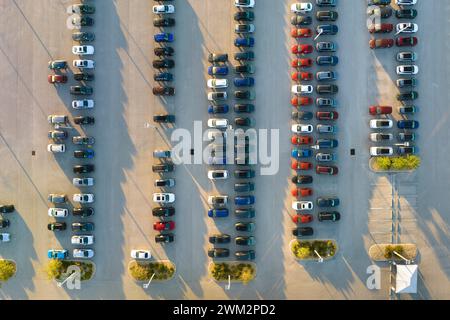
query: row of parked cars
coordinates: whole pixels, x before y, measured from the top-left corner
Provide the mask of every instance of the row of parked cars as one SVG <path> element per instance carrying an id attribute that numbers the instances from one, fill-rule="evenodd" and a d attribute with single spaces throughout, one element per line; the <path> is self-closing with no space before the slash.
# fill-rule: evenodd
<path id="1" fill-rule="evenodd" d="M 374 105 L 369 107 L 369 114 L 378 118 L 370 120 L 369 126 L 375 132 L 371 132 L 369 136 L 370 141 L 374 143 L 370 148 L 370 156 L 383 156 L 416 154 L 418 150 L 413 144 L 416 139 L 416 135 L 413 131 L 419 127 L 419 122 L 414 120 L 406 119 L 415 115 L 418 111 L 418 107 L 412 102 L 420 97 L 416 89 L 418 82 L 416 76 L 419 72 L 419 68 L 416 64 L 418 57 L 417 53 L 411 49 L 399 51 L 395 54 L 395 58 L 399 65 L 396 68 L 396 73 L 399 78 L 395 82 L 400 92 L 396 97 L 401 105 L 396 107 L 397 113 L 404 119 L 397 121 L 397 128 L 401 130 L 396 136 L 397 142 L 393 146 L 394 134 L 385 131 L 394 127 L 394 121 L 388 118 L 392 113 L 394 109 L 392 106 L 386 106 Z M 411 22 L 417 15 L 417 10 L 412 7 L 417 1 L 399 0 L 395 0 L 396 4 L 400 6 L 400 9 L 396 11 L 397 18 L 410 21 L 403 21 L 395 26 L 396 35 L 413 35 L 420 29 L 416 23 Z M 392 14 L 392 10 L 389 6 L 392 2 L 389 0 L 369 1 L 368 15 L 378 15 L 382 19 L 388 19 Z M 369 33 L 391 33 L 394 29 L 394 25 L 389 23 L 380 23 L 369 26 Z M 395 40 L 398 47 L 414 47 L 419 42 L 416 36 L 405 37 L 401 36 Z M 394 43 L 394 39 L 380 39 L 384 43 L 379 47 L 392 47 Z M 376 40 L 372 39 L 371 47 L 377 48 Z M 386 143 L 391 145 L 387 145 L 379 146 Z M 380 118 L 382 116 L 387 118 Z"/>
<path id="2" fill-rule="evenodd" d="M 12 213 L 16 210 L 13 204 L 2 204 L 4 205 L 0 205 L 0 229 L 5 229 L 9 228 L 10 224 L 10 220 L 3 215 Z M 11 241 L 11 234 L 8 232 L 0 232 L 0 243 L 9 242 Z"/>
<path id="3" fill-rule="evenodd" d="M 72 143 L 77 147 L 73 152 L 73 157 L 80 163 L 73 167 L 73 172 L 76 176 L 72 180 L 73 185 L 83 191 L 73 195 L 71 200 L 80 206 L 72 208 L 72 214 L 77 220 L 71 223 L 64 221 L 69 215 L 69 211 L 66 207 L 70 198 L 65 194 L 52 193 L 48 195 L 48 202 L 53 205 L 48 210 L 48 216 L 54 220 L 48 223 L 47 230 L 54 232 L 59 232 L 68 229 L 68 223 L 72 231 L 71 244 L 75 247 L 72 251 L 72 257 L 79 259 L 89 259 L 94 257 L 94 250 L 88 246 L 94 245 L 94 237 L 95 223 L 86 220 L 92 218 L 95 209 L 91 207 L 95 200 L 95 196 L 90 190 L 95 184 L 95 180 L 91 175 L 96 167 L 90 162 L 94 158 L 95 153 L 91 146 L 96 142 L 93 136 L 80 135 L 72 137 Z M 95 54 L 95 47 L 91 44 L 95 39 L 95 33 L 88 31 L 84 31 L 85 27 L 90 27 L 94 25 L 94 20 L 92 16 L 95 12 L 95 5 L 82 3 L 71 5 L 70 10 L 76 16 L 71 20 L 77 31 L 72 34 L 72 39 L 79 44 L 72 46 L 72 53 L 80 58 L 73 60 L 72 66 L 79 71 L 73 73 L 73 80 L 79 83 L 70 87 L 71 96 L 85 96 L 71 101 L 71 105 L 73 109 L 83 113 L 93 109 L 95 105 L 94 100 L 87 97 L 93 94 L 94 90 L 88 83 L 94 81 L 95 77 L 91 70 L 95 69 L 95 61 L 87 58 Z M 48 115 L 48 122 L 54 128 L 47 134 L 51 142 L 46 149 L 55 155 L 66 152 L 65 140 L 69 137 L 68 129 L 72 129 L 68 115 Z M 49 69 L 56 73 L 48 76 L 48 82 L 57 85 L 68 82 L 67 72 L 63 72 L 69 67 L 67 61 L 63 60 L 49 61 Z M 65 249 L 50 249 L 48 253 L 48 258 L 57 259 L 64 259 L 69 257 L 69 251 Z M 87 114 L 74 117 L 75 124 L 82 125 L 91 125 L 95 124 L 95 118 Z"/>
<path id="4" fill-rule="evenodd" d="M 311 160 L 313 157 L 318 163 L 315 167 L 316 174 L 338 175 L 338 167 L 333 163 L 337 160 L 336 153 L 331 151 L 338 147 L 338 141 L 334 137 L 337 131 L 335 123 L 339 116 L 335 109 L 338 104 L 334 96 L 338 91 L 338 87 L 335 83 L 338 79 L 337 71 L 333 70 L 339 61 L 336 55 L 337 45 L 334 41 L 322 41 L 324 36 L 332 36 L 338 34 L 338 26 L 335 24 L 339 15 L 336 10 L 337 2 L 330 0 L 317 0 L 315 4 L 319 9 L 313 14 L 314 4 L 304 2 L 291 4 L 291 10 L 294 14 L 290 20 L 292 25 L 291 36 L 298 41 L 291 47 L 291 53 L 295 56 L 291 64 L 295 70 L 291 75 L 291 79 L 296 83 L 290 88 L 293 95 L 291 103 L 296 109 L 291 116 L 295 123 L 291 125 L 291 130 L 294 134 L 291 139 L 293 147 L 291 154 L 291 168 L 299 174 L 291 178 L 295 186 L 291 192 L 293 197 L 292 208 L 296 213 L 291 219 L 299 226 L 293 230 L 293 236 L 300 237 L 313 235 L 313 228 L 303 225 L 313 222 L 314 202 L 304 199 L 313 196 L 313 188 L 307 186 L 313 182 L 313 177 L 305 173 L 315 168 Z M 319 211 L 318 216 L 318 221 L 338 221 L 341 214 L 333 209 L 328 211 Z M 317 204 L 320 208 L 335 207 L 339 204 L 339 199 L 333 197 L 329 198 L 318 197 Z M 305 111 L 305 107 L 311 105 L 315 102 L 311 96 L 315 92 L 321 96 L 314 100 L 319 109 L 316 113 Z M 315 60 L 320 69 L 315 75 L 307 69 L 313 66 Z M 313 22 L 314 15 L 319 25 L 315 29 L 315 36 L 311 26 Z M 320 138 L 314 142 L 312 135 L 315 129 Z M 307 39 L 315 37 L 315 45 L 308 43 Z M 318 51 L 318 56 L 314 61 L 311 57 L 314 51 Z M 309 122 L 315 117 L 319 124 L 315 126 Z M 318 84 L 314 87 L 311 82 L 316 80 Z M 314 149 L 318 151 L 314 156 Z"/>
<path id="5" fill-rule="evenodd" d="M 254 248 L 256 242 L 253 233 L 255 229 L 255 222 L 251 219 L 255 218 L 256 213 L 253 206 L 256 200 L 254 195 L 255 185 L 252 179 L 255 175 L 255 171 L 249 168 L 250 141 L 248 137 L 235 136 L 234 145 L 234 163 L 227 163 L 226 156 L 226 143 L 227 133 L 223 131 L 231 127 L 227 119 L 218 117 L 213 115 L 226 114 L 231 110 L 226 102 L 229 97 L 226 91 L 229 85 L 228 81 L 225 77 L 228 73 L 228 54 L 220 53 L 211 53 L 207 60 L 212 64 L 208 69 L 208 74 L 213 77 L 207 80 L 207 87 L 213 91 L 208 92 L 207 98 L 211 103 L 208 107 L 208 113 L 215 117 L 208 120 L 208 126 L 211 130 L 208 136 L 211 143 L 209 164 L 213 166 L 219 165 L 236 164 L 240 168 L 234 171 L 234 188 L 235 196 L 231 202 L 228 195 L 210 195 L 207 200 L 210 207 L 207 214 L 211 218 L 224 218 L 230 216 L 230 211 L 227 206 L 233 203 L 235 207 L 234 214 L 238 221 L 233 225 L 238 234 L 233 240 L 231 235 L 223 233 L 217 233 L 209 236 L 209 243 L 214 246 L 208 250 L 208 256 L 212 258 L 226 258 L 230 256 L 230 249 L 222 246 L 229 244 L 233 241 L 237 247 L 243 247 L 243 251 L 239 249 L 234 253 L 235 260 L 253 260 L 257 257 Z M 238 127 L 251 127 L 255 125 L 254 119 L 246 115 L 255 112 L 255 107 L 252 102 L 255 98 L 255 94 L 252 88 L 256 84 L 253 76 L 255 69 L 252 62 L 255 58 L 255 54 L 251 49 L 255 43 L 254 37 L 255 27 L 253 23 L 255 16 L 252 9 L 255 5 L 255 0 L 233 0 L 237 11 L 234 15 L 235 24 L 234 31 L 237 36 L 233 43 L 240 51 L 234 54 L 234 59 L 238 64 L 233 67 L 234 77 L 232 84 L 235 88 L 233 96 L 236 101 L 233 110 L 238 115 L 234 120 L 234 124 Z M 215 168 L 208 171 L 208 178 L 212 181 L 226 180 L 233 177 L 229 170 Z"/>

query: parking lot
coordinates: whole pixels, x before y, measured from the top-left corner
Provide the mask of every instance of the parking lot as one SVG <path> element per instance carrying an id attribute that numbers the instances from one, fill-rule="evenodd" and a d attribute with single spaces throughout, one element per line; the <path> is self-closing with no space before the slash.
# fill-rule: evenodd
<path id="1" fill-rule="evenodd" d="M 340 0 L 337 36 L 339 63 L 335 69 L 339 75 L 338 167 L 340 175 L 332 177 L 314 175 L 315 195 L 339 194 L 342 220 L 334 224 L 313 224 L 316 239 L 336 239 L 340 251 L 333 260 L 320 264 L 315 262 L 299 263 L 292 258 L 288 245 L 292 238 L 291 204 L 290 131 L 291 44 L 290 1 L 257 0 L 255 10 L 255 111 L 256 129 L 280 129 L 280 169 L 276 175 L 255 177 L 257 278 L 246 286 L 235 284 L 228 290 L 208 277 L 208 236 L 218 230 L 232 232 L 234 217 L 218 222 L 206 217 L 208 195 L 216 193 L 233 195 L 233 185 L 230 181 L 213 184 L 207 179 L 207 165 L 180 165 L 172 175 L 176 180 L 176 242 L 162 246 L 154 242 L 151 194 L 156 191 L 152 183 L 158 176 L 151 171 L 153 149 L 168 149 L 173 129 L 154 124 L 151 119 L 154 113 L 176 113 L 176 127 L 193 131 L 194 121 L 202 121 L 205 130 L 208 117 L 206 95 L 207 57 L 210 52 L 234 53 L 234 7 L 231 0 L 202 1 L 198 0 L 175 1 L 175 96 L 162 99 L 153 95 L 153 48 L 152 1 L 140 0 L 96 1 L 95 32 L 95 108 L 91 114 L 97 118 L 95 126 L 82 129 L 78 127 L 69 132 L 70 136 L 81 130 L 96 138 L 95 235 L 96 276 L 79 290 L 67 290 L 46 279 L 47 249 L 70 247 L 69 230 L 56 236 L 47 230 L 47 195 L 53 192 L 71 195 L 76 192 L 71 181 L 73 160 L 70 153 L 55 157 L 46 151 L 49 114 L 77 115 L 70 107 L 69 84 L 54 87 L 47 83 L 47 61 L 54 59 L 73 60 L 71 30 L 67 29 L 65 8 L 74 1 L 41 0 L 37 3 L 27 0 L 5 0 L 0 5 L 0 66 L 3 89 L 0 93 L 3 115 L 0 120 L 0 152 L 3 164 L 0 174 L 0 202 L 13 203 L 18 211 L 10 219 L 11 242 L 0 246 L 0 256 L 17 261 L 18 275 L 0 288 L 0 297 L 6 299 L 380 299 L 388 299 L 387 269 L 383 267 L 382 290 L 369 291 L 366 287 L 366 268 L 372 263 L 366 251 L 372 244 L 391 239 L 389 207 L 393 195 L 399 214 L 398 236 L 401 240 L 417 243 L 419 251 L 419 292 L 410 299 L 447 299 L 450 282 L 450 265 L 448 261 L 450 238 L 447 189 L 450 176 L 443 151 L 448 144 L 449 59 L 446 53 L 449 35 L 435 31 L 436 24 L 446 31 L 450 6 L 446 0 L 419 1 L 417 18 L 420 92 L 418 120 L 421 126 L 418 142 L 423 163 L 417 173 L 392 176 L 373 174 L 368 167 L 369 103 L 393 104 L 396 92 L 394 71 L 396 47 L 375 52 L 369 50 L 364 1 Z M 130 249 L 149 248 L 156 259 L 169 259 L 177 265 L 176 278 L 166 283 L 154 283 L 146 290 L 127 275 Z"/>

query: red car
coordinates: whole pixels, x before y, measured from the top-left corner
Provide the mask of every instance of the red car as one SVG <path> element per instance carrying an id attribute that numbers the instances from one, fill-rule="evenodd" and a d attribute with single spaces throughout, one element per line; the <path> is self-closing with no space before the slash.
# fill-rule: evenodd
<path id="1" fill-rule="evenodd" d="M 292 106 L 296 107 L 301 106 L 308 106 L 312 104 L 313 103 L 313 99 L 309 97 L 296 97 L 298 96 L 291 98 L 291 102 Z"/>
<path id="2" fill-rule="evenodd" d="M 316 113 L 316 118 L 319 120 L 334 120 L 338 119 L 339 116 L 337 112 L 333 111 L 319 111 L 317 112 Z"/>
<path id="3" fill-rule="evenodd" d="M 369 41 L 369 45 L 371 49 L 384 48 L 389 48 L 393 46 L 394 44 L 394 40 L 392 39 L 372 39 Z"/>
<path id="4" fill-rule="evenodd" d="M 294 135 L 291 139 L 292 144 L 297 145 L 301 145 L 312 144 L 313 140 L 311 136 L 305 136 Z"/>
<path id="5" fill-rule="evenodd" d="M 313 80 L 313 74 L 308 72 L 296 72 L 292 73 L 291 77 L 293 81 L 309 81 Z"/>
<path id="6" fill-rule="evenodd" d="M 59 83 L 66 83 L 68 79 L 66 75 L 48 75 L 48 82 L 52 84 Z"/>
<path id="7" fill-rule="evenodd" d="M 292 196 L 297 197 L 305 197 L 312 196 L 313 192 L 314 191 L 310 188 L 293 188 L 291 192 Z"/>
<path id="8" fill-rule="evenodd" d="M 175 229 L 175 222 L 171 221 L 164 222 L 162 221 L 158 221 L 160 222 L 155 222 L 153 225 L 153 229 L 157 231 L 167 231 Z"/>
<path id="9" fill-rule="evenodd" d="M 322 166 L 318 165 L 317 167 L 316 165 L 316 173 L 318 174 L 333 175 L 337 175 L 338 173 L 338 168 L 335 166 Z"/>
<path id="10" fill-rule="evenodd" d="M 294 59 L 291 64 L 292 66 L 293 67 L 298 68 L 311 67 L 313 63 L 313 60 L 309 58 L 304 58 L 300 59 Z"/>
<path id="11" fill-rule="evenodd" d="M 294 54 L 308 54 L 313 52 L 313 46 L 311 45 L 304 44 L 301 44 L 297 45 L 293 45 L 291 49 L 291 52 Z"/>
<path id="12" fill-rule="evenodd" d="M 308 28 L 293 28 L 291 31 L 291 36 L 295 38 L 302 38 L 311 37 L 312 35 L 312 30 Z"/>
<path id="13" fill-rule="evenodd" d="M 409 46 L 411 47 L 417 45 L 418 41 L 419 40 L 415 37 L 400 37 L 396 39 L 396 45 L 400 47 Z"/>
<path id="14" fill-rule="evenodd" d="M 298 161 L 293 159 L 291 163 L 291 168 L 294 170 L 308 170 L 312 169 L 312 165 L 310 162 L 306 162 Z"/>
<path id="15" fill-rule="evenodd" d="M 369 32 L 372 33 L 388 33 L 392 31 L 394 26 L 392 25 L 394 24 L 386 23 L 382 23 L 380 24 L 372 24 L 369 28 Z"/>
<path id="16" fill-rule="evenodd" d="M 313 216 L 310 214 L 298 214 L 294 216 L 293 215 L 292 219 L 294 223 L 299 224 L 304 224 L 309 223 L 313 221 Z"/>
<path id="17" fill-rule="evenodd" d="M 369 109 L 369 113 L 372 115 L 391 114 L 392 112 L 392 107 L 390 106 L 370 106 Z"/>

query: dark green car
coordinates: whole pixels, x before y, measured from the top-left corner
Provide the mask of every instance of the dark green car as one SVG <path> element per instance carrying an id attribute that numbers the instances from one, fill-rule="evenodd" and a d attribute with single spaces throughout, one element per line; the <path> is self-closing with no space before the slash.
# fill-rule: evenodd
<path id="1" fill-rule="evenodd" d="M 71 86 L 70 89 L 70 93 L 74 95 L 90 95 L 93 93 L 93 89 L 92 87 L 84 86 Z"/>
<path id="2" fill-rule="evenodd" d="M 94 223 L 88 222 L 75 222 L 73 223 L 72 224 L 72 231 L 74 231 L 85 232 L 94 231 L 95 228 Z"/>
<path id="3" fill-rule="evenodd" d="M 70 7 L 71 13 L 82 14 L 91 14 L 95 13 L 95 7 L 91 5 L 81 4 L 75 4 Z"/>
<path id="4" fill-rule="evenodd" d="M 12 205 L 0 205 L 0 213 L 11 213 L 15 211 L 15 209 L 14 205 L 10 204 Z"/>
<path id="5" fill-rule="evenodd" d="M 87 42 L 94 41 L 95 38 L 95 34 L 91 32 L 76 32 L 72 34 L 72 38 L 74 41 L 83 42 Z"/>
<path id="6" fill-rule="evenodd" d="M 49 69 L 53 70 L 66 69 L 67 67 L 67 62 L 64 60 L 52 60 L 54 61 L 49 61 L 48 65 Z"/>

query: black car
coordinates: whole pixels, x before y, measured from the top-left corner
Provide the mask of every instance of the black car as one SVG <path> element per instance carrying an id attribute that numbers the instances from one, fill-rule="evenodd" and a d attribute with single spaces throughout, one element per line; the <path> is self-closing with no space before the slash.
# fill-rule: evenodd
<path id="1" fill-rule="evenodd" d="M 318 56 L 316 59 L 316 61 L 317 65 L 322 66 L 328 65 L 330 66 L 334 66 L 338 64 L 338 57 L 334 56 Z"/>
<path id="2" fill-rule="evenodd" d="M 238 208 L 240 209 L 235 209 L 234 213 L 235 213 L 236 218 L 243 219 L 250 219 L 255 217 L 256 216 L 256 212 L 255 209 L 251 208 L 247 208 L 243 209 L 244 208 Z"/>
<path id="3" fill-rule="evenodd" d="M 87 232 L 94 231 L 95 227 L 94 223 L 90 222 L 73 222 L 71 226 L 72 231 L 79 232 Z"/>
<path id="4" fill-rule="evenodd" d="M 292 25 L 297 26 L 304 26 L 309 25 L 312 23 L 312 19 L 310 16 L 306 16 L 294 15 L 291 19 L 290 21 Z"/>
<path id="5" fill-rule="evenodd" d="M 234 191 L 237 192 L 247 192 L 254 191 L 255 187 L 255 184 L 252 182 L 245 182 L 241 183 L 235 183 L 234 186 Z"/>
<path id="6" fill-rule="evenodd" d="M 171 27 L 175 25 L 175 19 L 171 18 L 155 18 L 153 21 L 153 25 L 156 27 Z"/>
<path id="7" fill-rule="evenodd" d="M 170 163 L 162 163 L 164 164 L 160 164 L 154 165 L 152 167 L 152 171 L 156 173 L 159 173 L 170 172 L 174 171 L 174 165 Z"/>
<path id="8" fill-rule="evenodd" d="M 212 258 L 224 258 L 229 257 L 230 253 L 229 249 L 223 248 L 214 248 L 209 250 L 208 251 L 208 256 Z"/>
<path id="9" fill-rule="evenodd" d="M 397 97 L 396 97 L 398 101 L 408 101 L 417 99 L 419 96 L 418 92 L 416 91 L 410 91 L 408 92 L 397 94 Z"/>
<path id="10" fill-rule="evenodd" d="M 338 18 L 338 14 L 336 11 L 332 11 L 329 10 L 325 11 L 317 11 L 316 16 L 317 20 L 320 21 L 336 21 Z"/>
<path id="11" fill-rule="evenodd" d="M 157 56 L 172 56 L 174 53 L 174 49 L 171 47 L 158 47 L 154 49 L 154 54 Z"/>
<path id="12" fill-rule="evenodd" d="M 156 207 L 152 209 L 152 215 L 156 217 L 170 217 L 175 215 L 175 208 L 173 207 Z"/>
<path id="13" fill-rule="evenodd" d="M 255 176 L 255 171 L 250 169 L 245 169 L 241 170 L 235 170 L 234 173 L 234 177 L 238 179 L 247 178 L 254 178 Z"/>
<path id="14" fill-rule="evenodd" d="M 239 236 L 235 238 L 235 243 L 236 245 L 247 246 L 251 246 L 255 245 L 255 238 L 252 236 Z"/>
<path id="15" fill-rule="evenodd" d="M 164 72 L 160 73 L 154 74 L 153 79 L 154 77 L 154 81 L 167 82 L 169 82 L 173 80 L 173 74 L 168 72 Z"/>
<path id="16" fill-rule="evenodd" d="M 231 236 L 227 234 L 215 234 L 209 237 L 209 242 L 212 244 L 223 244 L 230 243 L 231 241 Z"/>
<path id="17" fill-rule="evenodd" d="M 72 19 L 72 23 L 73 25 L 82 26 L 93 26 L 94 24 L 94 19 L 90 17 L 86 16 L 80 16 Z"/>
<path id="18" fill-rule="evenodd" d="M 254 250 L 247 250 L 243 251 L 239 251 L 235 252 L 235 256 L 236 260 L 245 261 L 250 260 L 254 260 L 256 255 Z"/>
<path id="19" fill-rule="evenodd" d="M 242 65 L 238 65 L 234 67 L 235 74 L 236 73 L 253 73 L 254 71 L 253 65 L 249 64 L 244 64 Z"/>
<path id="20" fill-rule="evenodd" d="M 224 53 L 210 53 L 208 57 L 208 61 L 211 63 L 223 62 L 227 62 L 228 60 L 228 54 Z"/>
<path id="21" fill-rule="evenodd" d="M 335 7 L 336 5 L 336 0 L 316 0 L 316 5 L 319 7 Z"/>
<path id="22" fill-rule="evenodd" d="M 312 236 L 314 232 L 313 233 L 313 228 L 309 227 L 298 227 L 294 229 L 293 228 L 292 234 L 297 237 Z"/>
<path id="23" fill-rule="evenodd" d="M 234 20 L 237 21 L 253 21 L 255 17 L 254 12 L 250 11 L 239 11 L 234 14 Z"/>
<path id="24" fill-rule="evenodd" d="M 157 87 L 153 87 L 152 91 L 154 95 L 161 96 L 173 96 L 175 93 L 175 88 L 173 87 L 169 87 L 155 86 Z"/>
<path id="25" fill-rule="evenodd" d="M 317 85 L 316 88 L 316 92 L 319 94 L 334 94 L 338 93 L 338 86 L 336 85 L 326 84 L 324 85 Z"/>
<path id="26" fill-rule="evenodd" d="M 397 18 L 402 19 L 415 19 L 417 16 L 417 10 L 415 9 L 399 9 L 401 10 L 396 10 L 395 15 Z"/>
<path id="27" fill-rule="evenodd" d="M 253 100 L 255 96 L 254 92 L 249 90 L 238 90 L 234 92 L 234 95 L 235 99 L 244 100 Z"/>
<path id="28" fill-rule="evenodd" d="M 74 41 L 83 42 L 90 42 L 95 40 L 95 34 L 91 32 L 76 32 L 72 34 L 72 38 Z"/>
<path id="29" fill-rule="evenodd" d="M 235 222 L 235 227 L 236 231 L 247 232 L 251 232 L 255 230 L 255 223 L 253 222 L 237 222 L 236 224 Z"/>
<path id="30" fill-rule="evenodd" d="M 239 126 L 248 127 L 253 126 L 255 122 L 254 121 L 252 118 L 244 117 L 237 117 L 239 118 L 235 118 L 234 121 L 235 125 Z"/>
<path id="31" fill-rule="evenodd" d="M 7 219 L 0 219 L 0 229 L 8 228 L 10 225 L 10 221 Z"/>
<path id="32" fill-rule="evenodd" d="M 238 61 L 250 61 L 254 60 L 255 56 L 253 51 L 246 51 L 244 52 L 238 52 L 234 54 L 234 59 Z"/>
<path id="33" fill-rule="evenodd" d="M 330 198 L 320 197 L 318 198 L 317 198 L 316 202 L 319 208 L 320 207 L 335 207 L 339 206 L 340 202 L 341 201 L 337 198 Z"/>
<path id="34" fill-rule="evenodd" d="M 75 73 L 74 76 L 74 80 L 79 81 L 93 81 L 95 77 L 94 78 L 94 74 L 88 73 Z"/>
<path id="35" fill-rule="evenodd" d="M 157 179 L 159 180 L 155 180 L 154 185 L 156 187 L 162 187 L 160 188 L 169 187 L 173 187 L 175 184 L 175 180 L 173 179 Z"/>
<path id="36" fill-rule="evenodd" d="M 321 221 L 332 221 L 334 222 L 340 220 L 340 213 L 336 211 L 333 211 L 329 212 L 319 212 L 318 215 L 318 220 Z"/>
<path id="37" fill-rule="evenodd" d="M 14 205 L 10 204 L 12 205 L 0 205 L 0 213 L 4 213 L 3 214 L 7 213 L 11 213 L 15 211 L 15 209 Z"/>
<path id="38" fill-rule="evenodd" d="M 158 243 L 170 243 L 174 241 L 174 235 L 173 233 L 169 233 L 167 234 L 159 234 L 155 236 L 155 242 Z"/>
<path id="39" fill-rule="evenodd" d="M 94 154 L 94 152 L 93 151 L 89 149 L 90 150 L 75 150 L 74 153 L 74 158 L 84 158 L 82 159 L 89 158 L 93 158 Z"/>
<path id="40" fill-rule="evenodd" d="M 174 60 L 170 59 L 162 59 L 160 60 L 153 60 L 152 64 L 154 68 L 159 68 L 157 69 L 165 68 L 169 69 L 174 67 L 175 65 L 175 64 Z"/>
<path id="41" fill-rule="evenodd" d="M 298 175 L 300 176 L 295 176 L 291 179 L 292 183 L 297 184 L 311 184 L 313 181 L 313 177 L 308 175 Z"/>
<path id="42" fill-rule="evenodd" d="M 298 121 L 301 120 L 311 120 L 313 117 L 313 113 L 308 111 L 293 111 L 291 115 L 292 120 Z"/>
<path id="43" fill-rule="evenodd" d="M 167 114 L 165 115 L 154 115 L 153 117 L 153 121 L 159 123 L 174 123 L 175 121 L 175 115 Z"/>
<path id="44" fill-rule="evenodd" d="M 71 86 L 70 89 L 70 93 L 74 95 L 89 95 L 93 94 L 93 88 L 88 86 Z"/>
<path id="45" fill-rule="evenodd" d="M 77 116 L 75 117 L 74 118 L 74 123 L 80 125 L 87 125 L 94 124 L 95 122 L 95 118 L 90 116 Z"/>
<path id="46" fill-rule="evenodd" d="M 94 214 L 94 209 L 91 207 L 79 207 L 77 208 L 73 208 L 72 214 L 75 216 L 83 218 L 93 216 Z"/>
<path id="47" fill-rule="evenodd" d="M 52 222 L 54 223 L 50 223 L 47 225 L 47 229 L 50 231 L 62 231 L 66 230 L 66 226 L 67 227 L 65 222 Z"/>
<path id="48" fill-rule="evenodd" d="M 252 104 L 236 104 L 234 107 L 234 111 L 237 113 L 251 113 L 255 110 L 255 106 Z"/>
<path id="49" fill-rule="evenodd" d="M 87 165 L 77 165 L 73 167 L 73 172 L 76 174 L 90 173 L 94 171 L 95 169 L 94 165 L 90 164 L 85 164 Z"/>

